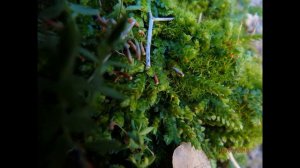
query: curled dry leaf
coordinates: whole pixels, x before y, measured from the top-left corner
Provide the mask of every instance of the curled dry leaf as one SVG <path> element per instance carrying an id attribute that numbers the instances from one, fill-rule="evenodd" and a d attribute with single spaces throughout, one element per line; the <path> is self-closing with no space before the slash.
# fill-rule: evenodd
<path id="1" fill-rule="evenodd" d="M 154 76 L 154 81 L 157 86 L 159 84 L 159 80 L 156 74 Z"/>
<path id="2" fill-rule="evenodd" d="M 136 52 L 137 49 L 134 43 L 130 40 L 127 41 L 130 46 L 130 48 L 131 48 Z"/>
<path id="3" fill-rule="evenodd" d="M 211 168 L 210 162 L 209 160 L 203 151 L 199 150 L 196 150 L 193 146 L 192 148 L 191 143 L 189 143 L 183 142 L 182 144 L 175 149 L 173 155 L 172 160 L 173 168 Z"/>

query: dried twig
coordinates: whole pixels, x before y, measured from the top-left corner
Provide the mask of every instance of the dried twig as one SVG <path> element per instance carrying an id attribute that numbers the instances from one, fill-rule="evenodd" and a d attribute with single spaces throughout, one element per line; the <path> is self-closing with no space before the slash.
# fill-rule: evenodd
<path id="1" fill-rule="evenodd" d="M 125 54 L 121 53 L 116 50 L 114 50 L 117 54 L 121 55 L 126 56 Z"/>
<path id="2" fill-rule="evenodd" d="M 199 14 L 198 23 L 200 23 L 202 19 L 202 13 Z"/>
<path id="3" fill-rule="evenodd" d="M 174 19 L 175 18 L 157 18 L 153 17 L 153 21 L 170 21 Z"/>
<path id="4" fill-rule="evenodd" d="M 147 40 L 146 53 L 146 70 L 150 68 L 151 65 L 150 60 L 150 49 L 152 36 L 153 22 L 154 24 L 153 18 L 151 10 L 148 14 L 149 14 L 149 24 L 147 36 Z"/>
<path id="5" fill-rule="evenodd" d="M 171 67 L 174 69 L 172 70 L 176 70 L 175 71 L 179 76 L 184 77 L 184 73 L 177 68 L 175 67 Z"/>
<path id="6" fill-rule="evenodd" d="M 148 12 L 149 18 L 149 24 L 147 38 L 146 55 L 146 70 L 150 68 L 151 67 L 150 58 L 150 49 L 152 37 L 153 25 L 154 21 L 170 21 L 174 19 L 175 18 L 157 18 L 153 17 L 151 10 Z"/>
<path id="7" fill-rule="evenodd" d="M 243 23 L 241 23 L 239 29 L 237 41 L 238 44 L 239 40 L 239 39 L 242 28 Z"/>
<path id="8" fill-rule="evenodd" d="M 135 24 L 136 22 L 133 18 L 133 20 L 130 24 L 128 28 L 123 32 L 122 31 L 121 38 L 121 39 L 125 39 L 125 38 L 133 27 Z"/>
<path id="9" fill-rule="evenodd" d="M 154 81 L 157 86 L 159 84 L 159 80 L 156 74 L 154 76 Z"/>
<path id="10" fill-rule="evenodd" d="M 235 168 L 240 168 L 240 167 L 237 162 L 233 156 L 232 152 L 229 152 L 228 155 L 229 155 L 229 159 L 233 164 Z"/>
<path id="11" fill-rule="evenodd" d="M 107 56 L 105 56 L 104 60 L 103 58 L 103 63 L 104 63 L 110 58 L 111 54 L 110 52 Z"/>
<path id="12" fill-rule="evenodd" d="M 99 0 L 98 3 L 99 3 L 99 7 L 102 8 L 102 5 L 101 0 Z"/>
<path id="13" fill-rule="evenodd" d="M 130 40 L 129 40 L 126 42 L 130 45 L 130 49 L 131 47 L 136 53 L 137 48 L 135 44 Z"/>

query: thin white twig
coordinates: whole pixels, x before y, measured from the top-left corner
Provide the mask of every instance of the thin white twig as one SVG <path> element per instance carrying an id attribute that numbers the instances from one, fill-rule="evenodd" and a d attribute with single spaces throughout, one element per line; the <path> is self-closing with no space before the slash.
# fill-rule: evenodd
<path id="1" fill-rule="evenodd" d="M 110 52 L 103 60 L 103 64 L 104 63 L 110 58 L 111 54 Z"/>
<path id="2" fill-rule="evenodd" d="M 150 150 L 148 146 L 146 146 L 146 150 L 147 148 L 148 150 L 152 155 L 153 156 L 155 156 L 155 154 Z"/>
<path id="3" fill-rule="evenodd" d="M 239 42 L 239 39 L 242 27 L 243 23 L 242 22 L 239 28 L 238 36 L 237 43 Z"/>
<path id="4" fill-rule="evenodd" d="M 150 49 L 152 36 L 152 32 L 154 20 L 153 19 L 152 13 L 151 11 L 148 13 L 149 17 L 149 24 L 147 36 L 146 54 L 146 70 L 150 68 L 151 65 L 150 60 Z"/>
<path id="5" fill-rule="evenodd" d="M 184 73 L 177 68 L 176 67 L 172 67 L 173 69 L 173 71 L 174 69 L 176 73 L 182 77 L 184 77 Z"/>
<path id="6" fill-rule="evenodd" d="M 233 164 L 235 168 L 240 168 L 240 167 L 234 157 L 231 151 L 230 153 L 229 151 L 228 156 L 229 154 L 229 159 Z"/>
<path id="7" fill-rule="evenodd" d="M 175 18 L 157 18 L 153 17 L 153 21 L 170 21 L 174 19 Z"/>
<path id="8" fill-rule="evenodd" d="M 198 23 L 200 23 L 202 19 L 202 13 L 199 14 Z"/>
<path id="9" fill-rule="evenodd" d="M 254 35 L 256 31 L 256 29 L 258 25 L 259 20 L 256 20 L 255 22 L 255 26 L 253 32 L 252 31 L 251 35 Z"/>
<path id="10" fill-rule="evenodd" d="M 133 27 L 135 25 L 136 21 L 136 20 L 133 19 L 133 22 L 131 22 L 128 28 L 123 32 L 122 32 L 121 37 L 122 39 L 126 39 L 125 38 Z"/>
<path id="11" fill-rule="evenodd" d="M 125 54 L 121 53 L 116 50 L 113 50 L 120 55 L 127 56 Z"/>
<path id="12" fill-rule="evenodd" d="M 146 70 L 148 70 L 151 66 L 150 55 L 150 51 L 152 38 L 152 34 L 154 21 L 170 21 L 174 19 L 175 18 L 157 18 L 153 17 L 151 10 L 148 12 L 149 18 L 149 24 L 147 36 L 146 54 Z"/>
<path id="13" fill-rule="evenodd" d="M 99 2 L 100 9 L 102 6 L 101 0 L 97 1 Z"/>

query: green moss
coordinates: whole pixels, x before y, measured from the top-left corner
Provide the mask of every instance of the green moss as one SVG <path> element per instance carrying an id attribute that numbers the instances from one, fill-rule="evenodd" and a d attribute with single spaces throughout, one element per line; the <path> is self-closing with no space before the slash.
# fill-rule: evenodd
<path id="1" fill-rule="evenodd" d="M 99 64 L 91 61 L 77 61 L 74 67 L 78 75 L 88 81 L 92 74 L 97 72 L 91 83 L 86 83 L 89 93 L 94 96 L 84 99 L 95 125 L 94 131 L 86 132 L 84 136 L 89 143 L 98 141 L 102 138 L 122 144 L 124 148 L 118 150 L 114 153 L 107 152 L 103 155 L 96 155 L 93 164 L 106 167 L 113 164 L 128 167 L 140 167 L 159 166 L 164 160 L 168 160 L 176 146 L 183 142 L 190 142 L 198 149 L 203 149 L 209 158 L 217 160 L 227 160 L 227 154 L 221 151 L 228 147 L 234 150 L 242 148 L 251 149 L 262 141 L 262 79 L 261 59 L 253 55 L 247 43 L 253 36 L 247 36 L 243 29 L 239 29 L 245 10 L 235 11 L 230 1 L 216 0 L 212 1 L 202 0 L 197 1 L 189 0 L 152 0 L 151 4 L 153 15 L 174 17 L 174 20 L 167 22 L 155 22 L 151 50 L 151 67 L 147 72 L 144 68 L 145 59 L 143 55 L 141 62 L 134 58 L 135 52 L 131 50 L 134 61 L 131 65 L 122 53 L 124 41 L 117 39 L 113 44 L 109 38 L 117 36 L 124 30 L 117 26 L 109 26 L 106 32 L 92 28 L 92 25 L 97 25 L 91 16 L 78 15 L 76 19 L 76 26 L 80 33 L 81 41 L 80 45 L 90 51 L 93 55 L 101 60 L 110 52 L 111 56 L 108 61 L 99 67 Z M 125 8 L 136 3 L 133 1 L 117 1 L 103 2 L 101 8 L 101 16 L 114 19 L 118 24 L 124 22 L 121 17 L 126 15 L 134 17 L 139 22 L 139 28 L 134 27 L 126 39 L 136 40 L 145 42 L 147 38 L 139 35 L 138 30 L 148 30 L 147 0 L 138 1 L 142 6 L 141 10 L 131 10 L 125 15 Z M 50 71 L 45 66 L 45 54 L 39 63 L 39 73 Z M 81 1 L 82 5 L 98 8 L 99 4 L 89 1 Z M 131 79 L 116 74 L 115 72 L 121 72 L 131 76 Z M 114 121 L 117 125 L 111 130 L 110 125 Z M 183 72 L 184 76 L 175 71 L 173 67 Z M 84 92 L 83 90 L 74 90 L 74 94 Z M 202 21 L 198 23 L 200 13 L 202 13 Z M 119 94 L 123 94 L 123 99 L 117 99 Z M 159 82 L 155 82 L 154 75 L 158 78 Z M 108 47 L 107 42 L 114 45 Z"/>

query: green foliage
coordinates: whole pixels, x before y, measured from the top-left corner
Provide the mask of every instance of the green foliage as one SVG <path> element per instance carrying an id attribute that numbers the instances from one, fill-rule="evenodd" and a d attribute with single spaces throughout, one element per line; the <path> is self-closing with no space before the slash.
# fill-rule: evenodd
<path id="1" fill-rule="evenodd" d="M 69 149 L 80 149 L 79 155 L 84 165 L 91 164 L 95 167 L 160 167 L 165 164 L 171 165 L 170 155 L 180 142 L 191 142 L 197 149 L 203 149 L 209 158 L 216 160 L 227 160 L 225 149 L 237 150 L 241 148 L 250 149 L 262 142 L 262 77 L 261 58 L 255 56 L 248 45 L 249 41 L 256 37 L 247 35 L 244 29 L 239 30 L 246 9 L 236 10 L 233 6 L 236 1 L 206 0 L 156 0 L 148 1 L 144 0 L 96 1 L 77 1 L 58 1 L 43 8 L 39 14 L 38 31 L 39 53 L 38 62 L 39 84 L 39 136 L 41 155 L 40 167 L 64 167 L 71 164 L 69 160 Z M 144 31 L 148 29 L 148 19 L 147 15 L 149 2 L 154 16 L 166 16 L 176 18 L 169 22 L 155 22 L 151 50 L 151 68 L 146 71 L 144 55 L 140 61 L 136 59 L 134 50 L 129 49 L 134 60 L 130 64 L 125 55 L 124 44 L 128 40 L 146 43 L 146 36 L 139 35 L 139 30 Z M 121 34 L 128 26 L 127 17 L 132 17 L 139 23 L 139 27 L 134 26 L 125 39 L 121 39 Z M 91 15 L 98 14 L 107 21 L 107 25 L 98 22 Z M 63 28 L 47 25 L 47 19 L 63 24 Z M 184 73 L 184 78 L 172 68 L 175 67 Z M 198 24 L 200 12 L 203 18 Z M 159 80 L 157 84 L 155 77 Z"/>

